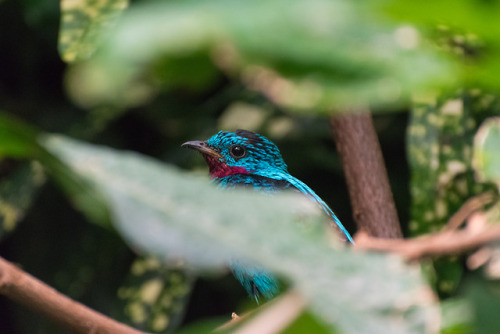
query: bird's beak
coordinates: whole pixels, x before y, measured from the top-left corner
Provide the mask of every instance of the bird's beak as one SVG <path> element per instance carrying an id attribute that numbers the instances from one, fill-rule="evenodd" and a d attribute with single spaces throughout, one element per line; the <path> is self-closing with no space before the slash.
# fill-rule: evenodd
<path id="1" fill-rule="evenodd" d="M 181 147 L 185 147 L 197 150 L 198 151 L 204 155 L 207 155 L 218 159 L 222 159 L 222 155 L 216 151 L 210 148 L 205 141 L 189 141 L 182 144 Z"/>

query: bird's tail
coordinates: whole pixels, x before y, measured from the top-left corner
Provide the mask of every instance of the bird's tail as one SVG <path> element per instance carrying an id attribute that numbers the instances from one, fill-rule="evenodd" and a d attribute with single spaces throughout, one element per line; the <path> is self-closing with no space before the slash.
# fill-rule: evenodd
<path id="1" fill-rule="evenodd" d="M 268 299 L 270 299 L 279 292 L 277 279 L 262 268 L 255 265 L 244 264 L 238 261 L 233 261 L 230 265 L 234 275 L 243 286 L 249 295 L 251 297 L 255 299 L 258 304 L 259 302 L 259 297 L 263 296 Z"/>
<path id="2" fill-rule="evenodd" d="M 325 213 L 329 216 L 344 235 L 350 243 L 354 244 L 352 237 L 329 206 L 308 186 L 303 182 L 289 174 L 285 175 L 285 179 L 302 193 L 315 202 L 322 208 Z"/>

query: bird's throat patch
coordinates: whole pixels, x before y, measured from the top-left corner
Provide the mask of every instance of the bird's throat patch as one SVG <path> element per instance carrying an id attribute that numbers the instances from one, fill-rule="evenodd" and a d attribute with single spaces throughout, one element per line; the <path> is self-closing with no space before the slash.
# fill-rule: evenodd
<path id="1" fill-rule="evenodd" d="M 203 155 L 209 167 L 209 173 L 211 178 L 222 178 L 230 175 L 239 174 L 246 174 L 250 172 L 244 167 L 233 166 L 229 166 L 225 163 L 214 157 L 207 155 Z"/>

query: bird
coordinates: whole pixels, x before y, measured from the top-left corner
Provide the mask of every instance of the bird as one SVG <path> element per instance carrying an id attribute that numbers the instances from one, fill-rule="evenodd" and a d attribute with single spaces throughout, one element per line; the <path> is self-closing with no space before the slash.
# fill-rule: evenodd
<path id="1" fill-rule="evenodd" d="M 282 157 L 277 145 L 262 135 L 248 130 L 239 129 L 233 132 L 227 131 L 220 131 L 205 141 L 198 140 L 185 142 L 180 146 L 197 150 L 204 158 L 209 168 L 209 174 L 212 180 L 221 188 L 225 189 L 243 186 L 270 193 L 287 190 L 294 190 L 303 194 L 318 205 L 330 219 L 333 225 L 344 237 L 349 242 L 354 244 L 352 237 L 332 210 L 311 188 L 288 172 L 288 168 Z M 233 275 L 243 286 L 249 296 L 259 302 L 259 297 L 272 298 L 279 292 L 279 285 L 275 277 L 263 268 L 235 261 L 230 264 Z"/>

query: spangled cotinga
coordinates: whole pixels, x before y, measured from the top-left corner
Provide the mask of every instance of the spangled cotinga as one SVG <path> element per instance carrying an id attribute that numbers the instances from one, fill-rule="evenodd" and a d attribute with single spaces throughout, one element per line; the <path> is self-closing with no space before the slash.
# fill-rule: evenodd
<path id="1" fill-rule="evenodd" d="M 210 176 L 222 188 L 241 186 L 253 187 L 254 189 L 269 192 L 274 192 L 286 189 L 293 189 L 299 191 L 318 204 L 331 219 L 349 242 L 353 243 L 352 237 L 326 203 L 310 188 L 306 184 L 289 174 L 285 163 L 277 146 L 265 137 L 247 130 L 238 130 L 232 132 L 221 131 L 206 141 L 192 141 L 186 142 L 182 146 L 198 150 L 204 157 L 209 167 Z M 234 275 L 242 284 L 250 296 L 257 300 L 260 294 L 268 298 L 272 297 L 278 290 L 277 280 L 269 273 L 263 269 L 252 266 L 245 266 L 235 261 L 231 266 Z"/>

